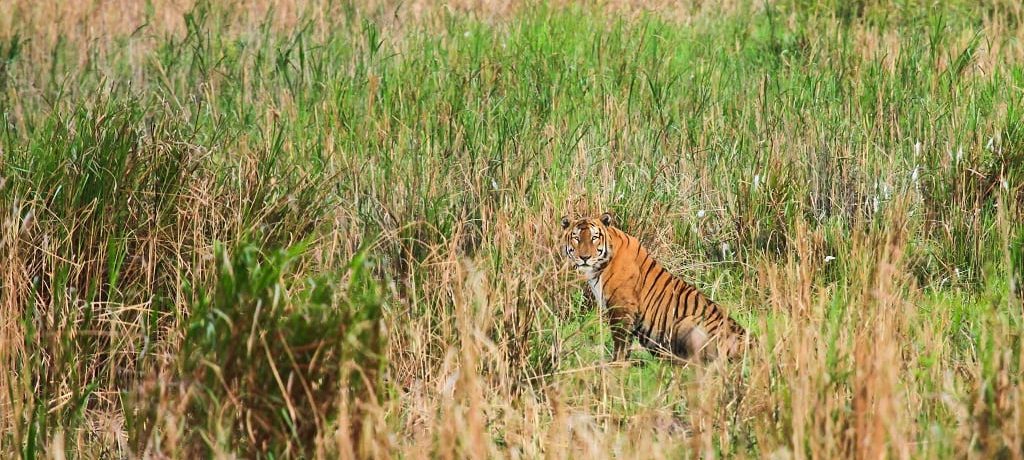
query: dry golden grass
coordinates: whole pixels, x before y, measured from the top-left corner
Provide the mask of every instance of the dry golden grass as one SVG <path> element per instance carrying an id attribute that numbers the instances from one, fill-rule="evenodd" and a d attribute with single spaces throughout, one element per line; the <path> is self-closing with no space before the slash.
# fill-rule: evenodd
<path id="1" fill-rule="evenodd" d="M 1024 151 L 1021 7 L 1010 0 L 944 3 L 745 1 L 453 2 L 42 2 L 0 0 L 0 65 L 0 452 L 25 458 L 44 457 L 605 458 L 756 457 L 787 458 L 1020 458 L 1024 453 L 1024 356 L 1019 285 L 1024 261 Z M 739 363 L 680 364 L 661 361 L 639 350 L 634 365 L 609 363 L 610 336 L 556 247 L 559 217 L 611 211 L 665 263 L 721 302 L 752 332 L 756 345 Z"/>

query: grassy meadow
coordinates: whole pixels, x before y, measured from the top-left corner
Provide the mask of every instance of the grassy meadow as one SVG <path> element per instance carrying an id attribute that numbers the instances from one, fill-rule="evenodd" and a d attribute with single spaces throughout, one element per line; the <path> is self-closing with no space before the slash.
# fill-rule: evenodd
<path id="1" fill-rule="evenodd" d="M 184 0 L 48 2 L 0 0 L 0 454 L 5 458 L 880 458 L 1022 458 L 1024 452 L 1024 7 L 1015 0 L 526 1 L 504 1 Z M 636 348 L 632 365 L 611 363 L 611 334 L 559 251 L 560 218 L 605 212 L 645 243 L 659 260 L 723 304 L 754 336 L 755 347 L 735 364 L 672 364 Z"/>

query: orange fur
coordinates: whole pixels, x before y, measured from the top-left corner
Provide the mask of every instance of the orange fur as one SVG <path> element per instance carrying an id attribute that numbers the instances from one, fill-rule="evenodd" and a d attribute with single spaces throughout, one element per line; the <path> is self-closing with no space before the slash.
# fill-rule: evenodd
<path id="1" fill-rule="evenodd" d="M 707 359 L 713 359 L 719 356 L 733 357 L 740 353 L 747 332 L 719 306 L 690 284 L 666 271 L 635 238 L 612 225 L 611 216 L 606 213 L 597 219 L 589 218 L 572 221 L 562 218 L 564 253 L 587 280 L 600 307 L 605 309 L 612 329 L 616 361 L 626 359 L 632 336 L 637 337 L 643 345 L 658 353 L 685 358 L 697 356 Z"/>

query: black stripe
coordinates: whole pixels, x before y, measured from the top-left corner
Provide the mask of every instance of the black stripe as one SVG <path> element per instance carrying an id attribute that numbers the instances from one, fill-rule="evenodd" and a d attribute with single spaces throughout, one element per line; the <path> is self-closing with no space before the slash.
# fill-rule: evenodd
<path id="1" fill-rule="evenodd" d="M 645 258 L 645 262 L 651 259 L 652 263 L 648 267 L 646 271 L 643 276 L 643 279 L 639 286 L 642 289 L 646 284 L 647 279 L 650 272 L 656 265 L 650 257 L 649 258 L 649 254 Z M 643 263 L 641 263 L 640 267 L 643 268 Z"/>
<path id="2" fill-rule="evenodd" d="M 707 315 L 706 319 L 709 321 L 714 321 L 717 319 L 721 319 L 722 316 L 719 310 L 721 309 L 717 308 L 712 308 L 708 314 Z"/>
<path id="3" fill-rule="evenodd" d="M 651 299 L 653 300 L 652 305 L 657 308 L 661 306 L 665 297 L 665 295 L 671 292 L 670 288 L 673 278 L 670 276 L 661 287 L 660 294 L 656 299 Z"/>
<path id="4" fill-rule="evenodd" d="M 685 307 L 686 296 L 688 293 L 689 285 L 683 282 L 679 290 L 679 296 L 676 301 L 675 307 L 673 313 L 673 318 L 677 318 L 676 319 L 684 317 L 686 312 Z M 680 306 L 684 307 L 682 314 L 680 314 Z"/>
<path id="5" fill-rule="evenodd" d="M 673 342 L 675 338 L 675 329 L 673 326 L 679 317 L 678 312 L 680 301 L 684 291 L 681 289 L 676 289 L 669 308 L 671 309 L 671 315 L 667 315 L 664 324 L 664 332 L 666 335 L 666 341 Z"/>
<path id="6" fill-rule="evenodd" d="M 671 328 L 672 326 L 673 331 L 677 330 L 679 327 L 686 319 L 685 317 L 679 317 L 681 318 L 676 318 L 673 322 Z"/>
<path id="7" fill-rule="evenodd" d="M 703 296 L 697 296 L 695 300 L 695 304 L 700 308 L 696 311 L 695 315 L 699 317 L 703 317 L 706 308 L 706 304 L 705 300 Z"/>
<path id="8" fill-rule="evenodd" d="M 624 240 L 625 242 L 623 246 L 622 250 L 628 249 L 630 241 L 629 240 L 628 235 L 622 234 L 618 236 L 620 240 Z M 620 233 L 622 232 L 617 232 Z"/>
<path id="9" fill-rule="evenodd" d="M 652 286 L 650 300 L 643 302 L 644 308 L 641 318 L 645 325 L 651 327 L 649 317 L 653 317 L 655 312 L 656 314 L 655 305 L 653 302 L 654 298 L 658 295 L 663 293 L 663 291 Z"/>
<path id="10" fill-rule="evenodd" d="M 720 323 L 716 323 L 716 324 L 709 326 L 705 326 L 705 330 L 708 336 L 708 340 L 710 340 L 714 337 L 716 336 L 716 331 L 719 329 Z"/>
<path id="11" fill-rule="evenodd" d="M 648 305 L 644 303 L 640 303 L 640 309 L 634 321 L 636 322 L 636 337 L 646 337 L 649 332 L 649 323 L 645 320 L 646 316 L 650 309 Z"/>
<path id="12" fill-rule="evenodd" d="M 696 297 L 697 289 L 692 286 L 688 286 L 691 291 L 686 293 L 686 311 L 683 315 L 683 317 L 692 317 L 696 309 L 694 304 L 693 306 L 693 300 L 691 300 L 692 297 Z"/>
<path id="13" fill-rule="evenodd" d="M 616 293 L 618 289 L 622 287 L 622 284 L 617 285 L 612 291 L 605 295 L 606 299 L 611 299 L 615 291 Z M 604 295 L 604 290 L 602 285 L 602 295 Z"/>
<path id="14" fill-rule="evenodd" d="M 739 335 L 746 335 L 746 330 L 741 324 L 730 317 L 727 318 L 730 324 L 730 328 L 733 333 Z"/>
<path id="15" fill-rule="evenodd" d="M 646 304 L 649 298 L 653 296 L 656 293 L 655 288 L 662 276 L 667 273 L 665 270 L 661 269 L 657 275 L 654 279 L 654 281 L 649 289 L 649 292 L 645 295 L 641 301 L 641 304 Z M 645 283 L 642 287 L 647 285 Z"/>
<path id="16" fill-rule="evenodd" d="M 709 322 L 707 326 L 707 333 L 709 337 L 714 335 L 719 329 L 723 323 L 721 318 L 717 321 L 713 322 Z"/>
<path id="17" fill-rule="evenodd" d="M 678 303 L 675 301 L 678 297 L 679 291 L 677 286 L 678 282 L 678 278 L 673 278 L 668 287 L 670 288 L 671 294 L 667 300 L 667 303 L 663 309 L 663 315 L 660 330 L 661 339 L 665 341 L 668 331 L 666 328 L 670 319 L 674 316 L 674 311 L 669 312 L 673 309 L 673 305 Z"/>

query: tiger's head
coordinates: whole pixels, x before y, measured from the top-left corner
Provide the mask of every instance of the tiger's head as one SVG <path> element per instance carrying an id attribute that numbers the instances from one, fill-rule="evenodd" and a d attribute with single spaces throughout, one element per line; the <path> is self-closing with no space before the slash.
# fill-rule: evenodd
<path id="1" fill-rule="evenodd" d="M 599 271 L 611 260 L 613 248 L 609 241 L 609 234 L 608 229 L 612 224 L 612 216 L 608 213 L 604 213 L 598 218 L 585 218 L 573 221 L 566 217 L 562 217 L 564 252 L 570 261 L 578 271 L 589 274 Z"/>

